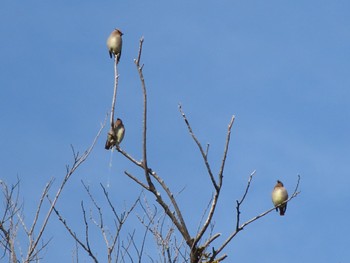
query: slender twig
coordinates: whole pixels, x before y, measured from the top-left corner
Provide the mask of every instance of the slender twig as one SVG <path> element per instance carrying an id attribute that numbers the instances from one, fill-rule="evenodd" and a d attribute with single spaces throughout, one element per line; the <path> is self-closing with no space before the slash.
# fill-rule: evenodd
<path id="1" fill-rule="evenodd" d="M 150 168 L 148 168 L 148 173 L 152 175 L 162 187 L 164 189 L 172 203 L 181 222 L 180 223 L 167 205 L 162 199 L 161 195 L 157 191 L 152 182 L 153 189 L 142 182 L 137 178 L 128 172 L 126 170 L 124 173 L 137 183 L 147 190 L 153 193 L 156 197 L 158 202 L 164 209 L 168 215 L 189 243 L 191 239 L 186 226 L 180 210 L 174 197 L 170 190 L 162 179 Z M 119 147 L 116 149 L 132 162 L 140 168 L 144 169 L 143 163 L 139 162 Z"/>
<path id="2" fill-rule="evenodd" d="M 67 166 L 67 172 L 56 194 L 48 211 L 36 238 L 35 240 L 31 241 L 29 246 L 28 248 L 28 252 L 26 257 L 26 261 L 30 261 L 37 246 L 43 234 L 53 210 L 60 196 L 65 185 L 70 178 L 71 176 L 82 163 L 87 159 L 95 145 L 101 133 L 101 132 L 105 125 L 106 120 L 105 120 L 94 139 L 90 147 L 80 156 L 79 156 L 75 152 L 73 147 L 72 146 L 74 160 L 72 168 L 70 170 Z"/>
<path id="3" fill-rule="evenodd" d="M 152 175 L 162 187 L 164 189 L 172 203 L 181 222 L 179 222 L 166 203 L 162 199 L 161 195 L 157 191 L 153 184 L 153 190 L 148 184 L 148 186 L 142 182 L 137 178 L 128 172 L 126 170 L 124 173 L 133 180 L 140 185 L 145 189 L 153 193 L 156 197 L 157 202 L 161 205 L 171 219 L 183 235 L 187 242 L 191 242 L 191 238 L 188 231 L 183 218 L 181 212 L 173 195 L 163 180 L 150 168 L 148 168 L 148 173 Z M 128 159 L 140 168 L 144 169 L 143 163 L 139 162 L 119 147 L 116 149 L 121 153 Z"/>
<path id="4" fill-rule="evenodd" d="M 177 220 L 174 214 L 170 211 L 169 207 L 162 199 L 160 194 L 157 194 L 157 202 L 163 207 L 165 211 L 171 219 L 183 236 L 189 246 L 193 245 L 192 244 L 192 240 L 184 220 L 180 209 L 173 195 L 168 187 L 165 183 L 163 179 L 157 175 L 158 174 L 152 171 L 151 174 L 157 181 L 160 184 L 167 194 L 176 212 L 176 214 L 179 220 Z"/>
<path id="5" fill-rule="evenodd" d="M 140 185 L 145 189 L 149 191 L 150 190 L 149 187 L 142 182 L 137 178 L 128 172 L 126 170 L 124 173 L 133 180 Z"/>
<path id="6" fill-rule="evenodd" d="M 216 190 L 218 190 L 218 186 L 210 167 L 207 157 L 207 153 L 204 150 L 201 144 L 195 135 L 192 129 L 186 116 L 182 110 L 182 105 L 180 104 L 179 103 L 178 107 L 181 114 L 187 126 L 189 132 L 193 139 L 197 145 L 199 149 L 204 161 L 209 175 L 213 185 Z"/>
<path id="7" fill-rule="evenodd" d="M 157 237 L 156 228 L 154 231 L 151 227 L 150 229 L 150 224 L 154 225 L 154 221 L 157 214 L 157 208 L 158 207 L 154 206 L 154 211 L 151 209 L 145 196 L 144 194 L 143 202 L 145 203 L 146 207 L 140 201 L 140 206 L 147 218 L 148 222 L 148 224 L 146 221 L 144 217 L 145 216 L 141 217 L 140 215 L 137 215 L 137 217 L 141 224 L 145 226 L 146 229 L 150 232 L 156 237 Z"/>
<path id="8" fill-rule="evenodd" d="M 206 148 L 205 152 L 205 156 L 208 157 L 208 156 L 210 145 L 208 142 Z"/>
<path id="9" fill-rule="evenodd" d="M 219 196 L 223 181 L 223 174 L 229 146 L 231 132 L 232 126 L 235 119 L 233 115 L 228 126 L 228 128 L 222 161 L 218 176 L 217 182 L 215 179 L 211 170 L 209 162 L 207 158 L 207 151 L 205 152 L 201 144 L 194 133 L 188 120 L 185 114 L 182 109 L 182 105 L 179 105 L 179 110 L 187 126 L 189 132 L 193 139 L 197 145 L 202 156 L 207 169 L 209 175 L 215 190 L 214 196 L 212 202 L 207 218 L 203 226 L 195 238 L 191 249 L 195 249 L 199 241 L 202 237 L 206 231 L 212 220 L 215 211 Z"/>
<path id="10" fill-rule="evenodd" d="M 148 172 L 147 155 L 147 93 L 146 86 L 143 74 L 143 66 L 145 65 L 140 66 L 140 61 L 142 52 L 142 48 L 144 40 L 143 36 L 140 40 L 138 56 L 138 58 L 134 60 L 134 62 L 137 68 L 141 82 L 142 89 L 144 98 L 143 99 L 144 106 L 143 109 L 143 130 L 142 134 L 143 140 L 142 144 L 143 148 L 143 159 L 142 161 L 146 179 L 150 189 L 153 190 L 154 186 Z"/>
<path id="11" fill-rule="evenodd" d="M 275 210 L 276 208 L 276 207 L 273 207 L 262 213 L 252 218 L 241 225 L 231 234 L 221 246 L 220 248 L 214 251 L 212 255 L 211 260 L 214 260 L 217 255 L 227 246 L 234 237 L 248 225 L 262 217 Z M 300 179 L 300 175 L 298 175 L 298 178 L 296 186 L 294 191 L 291 197 L 287 200 L 279 205 L 277 208 L 283 205 L 283 204 L 287 203 L 294 198 L 300 194 L 300 190 L 299 192 L 298 190 Z M 244 198 L 240 199 L 243 200 L 243 199 Z"/>
<path id="12" fill-rule="evenodd" d="M 91 248 L 83 243 L 76 234 L 69 226 L 65 219 L 64 219 L 56 208 L 55 206 L 53 209 L 58 218 L 62 223 L 68 232 L 73 238 L 76 242 L 76 244 L 79 244 L 88 254 L 94 261 L 94 262 L 98 262 L 97 258 L 96 257 L 91 250 Z M 88 232 L 88 226 L 86 226 L 87 222 L 84 214 L 84 222 L 86 227 L 85 231 Z M 84 213 L 85 211 L 83 207 L 83 203 L 81 203 L 82 209 Z M 51 205 L 52 203 L 52 201 L 47 197 L 50 203 Z M 78 256 L 78 251 L 77 253 L 77 258 Z M 88 239 L 87 236 L 86 238 Z"/>
<path id="13" fill-rule="evenodd" d="M 142 89 L 144 98 L 143 117 L 143 158 L 142 162 L 145 175 L 148 186 L 147 190 L 152 192 L 155 196 L 157 201 L 163 208 L 167 214 L 171 219 L 189 244 L 191 243 L 191 239 L 184 221 L 180 210 L 172 194 L 162 179 L 158 175 L 148 168 L 147 159 L 147 92 L 144 78 L 143 73 L 143 65 L 140 65 L 140 61 L 141 57 L 144 38 L 142 37 L 140 40 L 139 50 L 137 59 L 134 60 L 138 71 L 141 82 Z M 153 183 L 150 175 L 152 175 L 162 187 L 166 192 L 174 206 L 179 222 L 171 211 L 168 205 L 165 203 L 160 194 L 156 189 Z"/>
<path id="14" fill-rule="evenodd" d="M 114 124 L 114 118 L 115 108 L 117 96 L 118 81 L 119 77 L 118 72 L 118 61 L 117 63 L 118 56 L 116 56 L 114 57 L 115 61 L 114 66 L 115 76 L 114 89 L 112 103 L 111 110 L 110 121 L 110 125 L 113 130 Z"/>
<path id="15" fill-rule="evenodd" d="M 116 147 L 117 151 L 121 153 L 123 155 L 133 163 L 139 167 L 143 169 L 143 165 L 142 162 L 137 161 L 137 160 L 126 152 L 121 148 L 120 147 L 118 144 Z"/>
<path id="16" fill-rule="evenodd" d="M 197 235 L 194 242 L 193 247 L 196 246 L 199 241 L 202 237 L 206 231 L 212 220 L 217 204 L 219 197 L 219 196 L 223 181 L 223 175 L 225 163 L 227 157 L 227 153 L 229 148 L 230 139 L 231 131 L 235 118 L 233 115 L 228 126 L 227 134 L 226 139 L 222 161 L 222 163 L 218 176 L 218 182 L 217 186 L 216 191 L 213 198 L 212 205 L 209 212 L 207 219 L 203 226 L 201 230 Z"/>
<path id="17" fill-rule="evenodd" d="M 154 237 L 155 237 L 157 244 L 160 248 L 161 252 L 159 252 L 161 260 L 162 258 L 163 260 L 161 261 L 168 262 L 173 262 L 170 260 L 171 256 L 170 254 L 169 247 L 170 242 L 174 229 L 172 225 L 168 230 L 165 239 L 163 233 L 163 228 L 165 223 L 166 217 L 167 219 L 165 212 L 155 223 L 155 218 L 157 214 L 157 207 L 154 207 L 154 212 L 149 206 L 146 197 L 144 197 L 144 202 L 146 206 L 147 207 L 144 207 L 141 202 L 141 207 L 145 214 L 147 218 L 147 222 L 144 218 L 145 217 L 138 216 L 139 220 L 145 227 L 147 231 L 151 232 Z M 166 257 L 168 257 L 168 261 L 166 261 Z M 151 227 L 152 224 L 152 229 Z"/>
<path id="18" fill-rule="evenodd" d="M 89 256 L 93 258 L 95 262 L 98 262 L 96 257 L 93 254 L 90 246 L 89 237 L 89 227 L 86 216 L 86 212 L 84 206 L 83 201 L 81 201 L 81 205 L 83 216 L 85 227 L 85 239 L 87 251 L 86 249 L 87 253 L 88 251 Z"/>
<path id="19" fill-rule="evenodd" d="M 207 248 L 214 240 L 221 236 L 221 233 L 218 233 L 212 236 L 204 243 L 203 247 Z"/>
<path id="20" fill-rule="evenodd" d="M 109 195 L 105 188 L 104 188 L 102 184 L 100 184 L 103 190 L 104 194 L 111 209 L 115 217 L 117 218 L 118 222 L 116 233 L 112 241 L 112 244 L 107 244 L 109 253 L 109 259 L 114 249 L 121 230 L 123 225 L 126 221 L 131 212 L 135 209 L 136 205 L 140 203 L 140 196 L 139 196 L 130 208 L 125 212 L 123 212 L 121 216 L 118 216 L 116 212 L 115 208 L 111 201 L 109 197 Z"/>
<path id="21" fill-rule="evenodd" d="M 40 199 L 35 216 L 30 230 L 28 233 L 29 236 L 32 236 L 34 229 L 38 220 L 39 215 L 43 201 L 49 190 L 53 183 L 54 179 L 51 179 L 46 185 Z"/>
<path id="22" fill-rule="evenodd" d="M 199 232 L 200 231 L 204 220 L 206 215 L 210 208 L 213 200 L 213 195 L 208 202 L 207 206 L 204 210 L 202 214 L 202 216 L 199 222 L 197 232 L 198 234 Z"/>
<path id="23" fill-rule="evenodd" d="M 9 262 L 17 263 L 17 257 L 15 249 L 15 241 L 17 233 L 19 221 L 15 222 L 15 215 L 21 210 L 18 206 L 19 202 L 18 198 L 19 194 L 19 179 L 16 184 L 11 186 L 11 191 L 8 187 L 4 182 L 0 180 L 0 182 L 5 199 L 6 199 L 4 213 L 1 221 L 0 222 L 0 232 L 4 236 L 1 238 L 5 241 L 1 241 L 2 245 L 4 248 L 4 255 L 1 257 L 5 257 L 6 251 L 8 251 L 9 255 Z M 6 227 L 5 228 L 4 223 L 8 221 L 10 226 Z M 13 199 L 14 192 L 17 188 L 17 195 Z"/>
<path id="24" fill-rule="evenodd" d="M 97 203 L 94 197 L 90 191 L 89 187 L 82 181 L 81 181 L 90 199 L 98 212 L 99 217 L 99 221 L 97 221 L 93 218 L 92 214 L 92 210 L 90 213 L 90 218 L 94 223 L 100 230 L 107 247 L 108 249 L 108 239 L 106 231 L 105 232 L 104 222 L 102 209 Z"/>
<path id="25" fill-rule="evenodd" d="M 147 190 L 151 192 L 155 195 L 157 202 L 162 206 L 164 210 L 177 227 L 186 240 L 190 245 L 191 241 L 191 238 L 188 231 L 183 219 L 180 208 L 179 208 L 173 195 L 162 179 L 150 168 L 148 168 L 148 173 L 152 175 L 162 187 L 166 192 L 174 207 L 176 211 L 177 215 L 183 223 L 179 222 L 175 215 L 168 206 L 163 200 L 161 196 L 157 191 L 152 182 L 154 188 L 152 189 L 130 173 L 126 171 L 124 173 L 137 183 Z M 121 149 L 122 148 L 117 148 L 119 152 L 120 152 L 127 158 L 139 167 L 144 169 L 142 163 L 137 161 L 132 157 Z"/>
<path id="26" fill-rule="evenodd" d="M 225 146 L 224 153 L 222 160 L 222 162 L 219 173 L 218 177 L 219 181 L 218 186 L 221 188 L 223 180 L 223 175 L 225 164 L 227 158 L 227 154 L 228 152 L 230 139 L 232 126 L 234 122 L 235 118 L 235 116 L 232 116 L 229 124 L 228 127 L 227 133 Z"/>
<path id="27" fill-rule="evenodd" d="M 162 187 L 165 191 L 170 199 L 174 207 L 179 218 L 182 223 L 178 222 L 176 216 L 172 213 L 170 209 L 167 205 L 162 199 L 161 195 L 157 191 L 152 182 L 154 188 L 152 189 L 137 178 L 128 172 L 127 171 L 123 172 L 138 184 L 142 186 L 145 189 L 153 193 L 156 197 L 158 202 L 163 208 L 171 219 L 186 239 L 188 241 L 192 240 L 191 239 L 186 226 L 183 219 L 180 208 L 179 208 L 173 195 L 162 179 L 150 168 L 148 168 L 148 173 L 152 175 Z M 140 162 L 119 147 L 117 147 L 117 150 L 133 163 L 144 170 L 143 162 Z"/>
<path id="28" fill-rule="evenodd" d="M 128 210 L 125 210 L 119 217 L 114 206 L 105 187 L 101 183 L 100 186 L 102 187 L 104 195 L 111 209 L 113 214 L 116 219 L 116 230 L 114 236 L 111 235 L 110 242 L 107 234 L 103 220 L 103 214 L 101 207 L 97 203 L 95 199 L 88 186 L 82 181 L 81 181 L 90 199 L 97 210 L 99 215 L 99 221 L 97 221 L 91 217 L 90 218 L 100 230 L 107 247 L 107 254 L 108 262 L 112 262 L 112 253 L 113 253 L 122 228 L 128 217 L 135 208 L 139 202 L 140 198 L 139 196 L 136 200 Z M 82 210 L 85 227 L 85 243 L 79 239 L 75 232 L 69 227 L 66 221 L 60 214 L 58 210 L 54 206 L 54 211 L 69 233 L 73 238 L 88 254 L 97 263 L 97 259 L 92 251 L 89 240 L 89 225 L 87 221 L 86 213 L 83 202 L 81 202 L 81 206 Z M 53 202 L 49 199 L 50 205 Z M 117 253 L 119 255 L 119 249 Z"/>
<path id="29" fill-rule="evenodd" d="M 103 190 L 104 196 L 105 196 L 108 203 L 115 217 L 116 217 L 119 224 L 123 221 L 123 218 L 118 216 L 118 215 L 113 204 L 112 203 L 109 197 L 109 193 L 108 192 L 105 188 L 101 182 L 100 185 Z M 138 198 L 137 201 L 139 200 Z"/>
<path id="30" fill-rule="evenodd" d="M 150 220 L 149 223 L 146 228 L 143 236 L 141 247 L 139 255 L 139 262 L 141 263 L 142 256 L 144 251 L 144 248 L 146 243 L 146 239 L 148 232 L 149 229 L 151 224 L 152 224 L 152 220 Z"/>
<path id="31" fill-rule="evenodd" d="M 241 215 L 240 209 L 240 205 L 242 204 L 246 197 L 249 190 L 252 179 L 256 172 L 255 169 L 250 175 L 248 181 L 245 191 L 245 194 L 244 192 L 243 196 L 240 201 L 236 200 L 237 205 L 236 208 L 237 213 L 236 224 L 236 230 L 240 229 L 239 228 L 240 220 L 240 213 Z"/>
<path id="32" fill-rule="evenodd" d="M 123 242 L 121 247 L 124 249 L 124 254 L 122 254 L 122 260 L 124 263 L 124 260 L 125 254 L 129 256 L 130 262 L 134 262 L 129 252 L 129 249 L 132 243 L 133 238 L 134 238 L 135 233 L 135 229 L 132 234 L 129 234 L 129 238 L 127 246 L 124 246 Z"/>

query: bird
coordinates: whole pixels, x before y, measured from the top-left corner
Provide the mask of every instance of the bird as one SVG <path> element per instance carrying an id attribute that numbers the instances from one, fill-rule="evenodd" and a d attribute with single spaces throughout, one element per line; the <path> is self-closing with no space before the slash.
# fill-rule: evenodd
<path id="1" fill-rule="evenodd" d="M 122 46 L 122 36 L 123 34 L 118 28 L 114 29 L 110 35 L 107 40 L 107 45 L 110 57 L 111 59 L 112 57 L 112 55 L 117 57 L 117 64 L 119 61 L 121 56 Z"/>
<path id="2" fill-rule="evenodd" d="M 125 128 L 123 123 L 121 119 L 120 120 L 118 117 L 113 126 L 108 133 L 106 142 L 105 147 L 106 150 L 112 149 L 115 146 L 119 146 L 119 145 L 122 141 L 124 137 L 125 132 Z"/>
<path id="3" fill-rule="evenodd" d="M 280 214 L 282 216 L 284 216 L 285 213 L 287 208 L 287 203 L 284 204 L 280 206 L 279 205 L 286 201 L 288 198 L 288 193 L 286 189 L 281 181 L 277 180 L 277 183 L 274 188 L 272 192 L 272 201 L 276 208 L 276 210 L 277 212 L 279 208 Z M 280 207 L 277 207 L 278 206 Z"/>

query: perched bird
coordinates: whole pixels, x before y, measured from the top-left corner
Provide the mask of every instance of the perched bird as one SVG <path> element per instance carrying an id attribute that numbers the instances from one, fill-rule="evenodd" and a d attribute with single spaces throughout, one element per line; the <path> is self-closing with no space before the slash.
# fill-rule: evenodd
<path id="1" fill-rule="evenodd" d="M 282 216 L 284 215 L 287 208 L 287 203 L 286 203 L 281 206 L 277 208 L 277 206 L 281 204 L 288 199 L 288 193 L 283 184 L 281 181 L 277 180 L 277 183 L 274 188 L 272 192 L 272 201 L 273 203 L 276 207 L 276 211 L 280 210 L 280 215 Z"/>
<path id="2" fill-rule="evenodd" d="M 105 145 L 105 149 L 108 150 L 112 148 L 115 144 L 114 135 L 113 129 L 111 128 L 107 135 L 107 139 Z"/>
<path id="3" fill-rule="evenodd" d="M 108 133 L 106 143 L 104 148 L 108 150 L 111 149 L 115 146 L 118 146 L 124 138 L 125 130 L 122 120 L 118 118 L 115 122 L 113 126 Z"/>
<path id="4" fill-rule="evenodd" d="M 117 57 L 117 64 L 119 61 L 121 56 L 122 44 L 122 37 L 123 33 L 118 29 L 115 29 L 110 35 L 107 40 L 107 45 L 110 57 L 112 58 L 112 54 Z"/>

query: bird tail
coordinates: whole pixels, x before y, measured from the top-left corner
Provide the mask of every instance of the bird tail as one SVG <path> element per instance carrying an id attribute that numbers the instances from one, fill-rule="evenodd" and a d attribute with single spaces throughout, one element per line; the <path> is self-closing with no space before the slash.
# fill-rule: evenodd
<path id="1" fill-rule="evenodd" d="M 285 212 L 287 208 L 287 203 L 283 205 L 284 206 L 279 207 L 280 212 L 280 216 L 284 216 Z"/>
<path id="2" fill-rule="evenodd" d="M 108 150 L 111 148 L 111 145 L 109 141 L 107 140 L 105 145 L 105 149 Z"/>
<path id="3" fill-rule="evenodd" d="M 112 134 L 109 132 L 107 136 L 107 139 L 105 145 L 105 149 L 108 150 L 112 148 L 114 144 L 114 140 L 115 141 Z"/>

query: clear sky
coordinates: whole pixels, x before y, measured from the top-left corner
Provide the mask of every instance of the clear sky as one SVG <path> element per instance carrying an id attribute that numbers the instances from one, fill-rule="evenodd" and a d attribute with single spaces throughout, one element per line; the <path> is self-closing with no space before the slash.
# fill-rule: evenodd
<path id="1" fill-rule="evenodd" d="M 29 225 L 43 188 L 50 178 L 56 178 L 50 194 L 54 194 L 65 173 L 65 164 L 72 164 L 71 143 L 78 152 L 83 152 L 91 143 L 110 108 L 114 80 L 113 62 L 109 57 L 105 41 L 115 26 L 123 30 L 123 52 L 119 67 L 120 74 L 116 115 L 124 120 L 126 132 L 122 148 L 141 160 L 142 98 L 140 83 L 133 60 L 137 55 L 140 36 L 145 37 L 142 59 L 148 92 L 149 114 L 148 146 L 150 167 L 159 173 L 178 197 L 191 232 L 194 233 L 213 190 L 199 153 L 186 128 L 177 107 L 181 104 L 198 138 L 203 144 L 210 143 L 209 157 L 214 172 L 219 169 L 228 124 L 232 115 L 236 115 L 224 177 L 224 184 L 214 230 L 223 234 L 218 243 L 223 242 L 235 225 L 235 200 L 241 197 L 250 173 L 256 171 L 251 190 L 242 209 L 242 221 L 246 220 L 272 207 L 270 194 L 276 180 L 281 179 L 291 194 L 297 181 L 297 174 L 301 175 L 300 195 L 290 203 L 284 218 L 272 213 L 244 229 L 227 248 L 228 262 L 344 262 L 349 260 L 350 229 L 348 219 L 350 208 L 344 201 L 349 200 L 350 133 L 350 73 L 350 1 L 322 1 L 176 1 L 172 3 L 165 1 L 34 1 L 3 1 L 0 10 L 0 100 L 1 131 L 0 142 L 0 178 L 9 184 L 21 181 L 20 196 L 24 203 L 25 219 Z M 141 188 L 123 174 L 126 169 L 142 179 L 143 173 L 114 151 L 110 168 L 111 153 L 104 149 L 107 127 L 88 160 L 70 179 L 57 206 L 77 232 L 83 235 L 80 201 L 85 199 L 88 209 L 90 205 L 80 180 L 85 182 L 96 195 L 97 201 L 103 202 L 99 183 L 106 186 L 120 211 L 138 196 Z M 57 218 L 52 217 L 44 239 L 53 238 L 45 253 L 43 262 L 70 262 L 75 245 Z M 95 231 L 95 251 L 102 255 L 105 248 L 99 232 Z M 81 252 L 81 262 L 89 262 L 89 258 Z M 149 252 L 154 244 L 152 237 L 146 247 Z M 148 195 L 149 203 L 155 199 Z"/>

